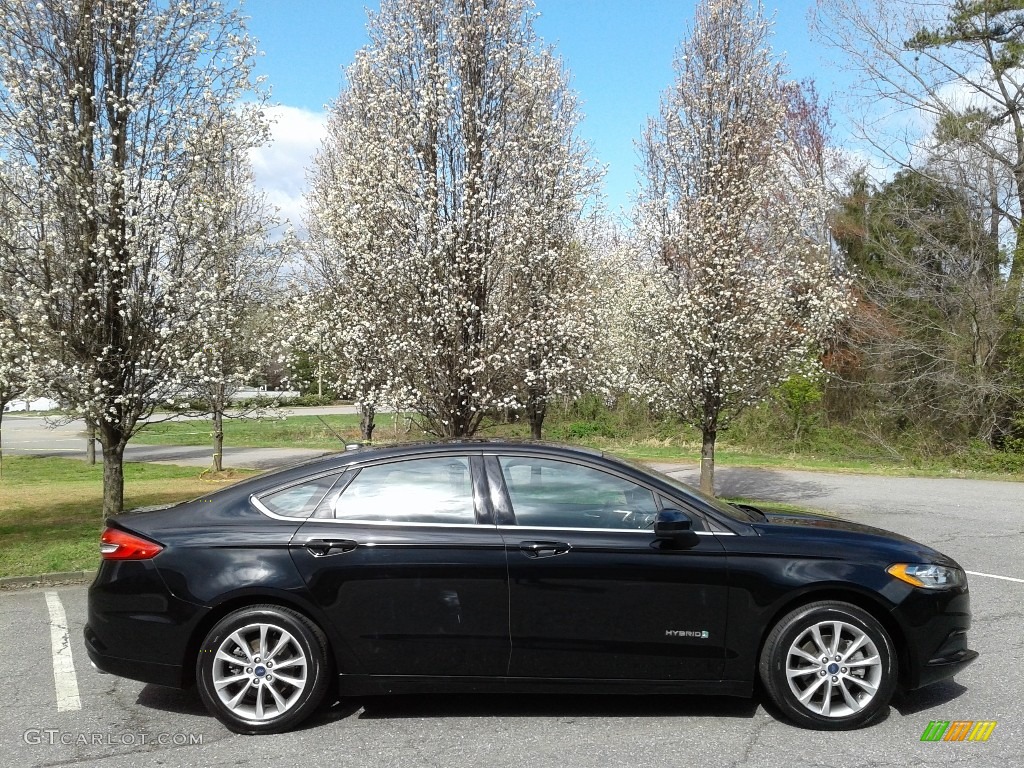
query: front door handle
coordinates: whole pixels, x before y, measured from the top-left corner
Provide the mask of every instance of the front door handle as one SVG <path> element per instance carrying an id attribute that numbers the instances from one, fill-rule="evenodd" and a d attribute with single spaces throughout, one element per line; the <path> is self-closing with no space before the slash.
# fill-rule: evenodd
<path id="1" fill-rule="evenodd" d="M 525 541 L 520 543 L 520 550 L 530 557 L 548 557 L 568 553 L 571 549 L 571 545 L 565 542 L 547 541 Z"/>
<path id="2" fill-rule="evenodd" d="M 304 547 L 315 557 L 321 557 L 348 552 L 353 550 L 359 545 L 356 541 L 344 539 L 312 539 L 305 543 Z"/>

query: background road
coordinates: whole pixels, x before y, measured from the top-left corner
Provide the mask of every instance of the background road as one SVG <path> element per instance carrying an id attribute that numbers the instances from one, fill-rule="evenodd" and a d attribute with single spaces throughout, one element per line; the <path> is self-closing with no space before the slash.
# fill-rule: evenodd
<path id="1" fill-rule="evenodd" d="M 967 569 L 1024 578 L 1024 559 L 1020 556 L 1024 541 L 1024 483 L 951 478 L 921 478 L 737 468 L 716 469 L 716 489 L 721 496 L 788 502 L 833 513 L 849 519 L 896 531 L 937 548 L 960 562 Z M 699 485 L 699 468 L 654 463 L 659 468 L 692 485 Z"/>
<path id="2" fill-rule="evenodd" d="M 807 732 L 777 720 L 758 698 L 752 701 L 693 697 L 556 696 L 530 697 L 418 696 L 336 703 L 295 733 L 260 738 L 234 736 L 206 714 L 196 695 L 97 674 L 89 666 L 81 639 L 86 607 L 85 586 L 0 592 L 0 688 L 4 693 L 4 716 L 0 721 L 0 764 L 15 766 L 248 765 L 502 767 L 530 768 L 687 766 L 728 766 L 756 768 L 819 766 L 1024 766 L 1024 560 L 1024 484 L 956 479 L 904 478 L 725 468 L 717 473 L 722 494 L 794 502 L 902 533 L 947 552 L 976 575 L 970 576 L 974 617 L 971 644 L 982 657 L 957 678 L 896 699 L 886 719 L 868 729 L 846 733 Z M 65 610 L 81 708 L 58 712 L 53 659 L 55 640 L 45 593 L 56 594 Z M 987 743 L 919 741 L 931 720 L 996 720 L 998 725 Z M 696 482 L 696 468 L 664 466 L 687 482 Z"/>
<path id="3" fill-rule="evenodd" d="M 60 425 L 47 417 L 5 413 L 2 424 L 2 446 L 5 454 L 29 454 L 84 459 L 86 455 L 87 435 L 82 420 Z M 144 445 L 130 442 L 125 451 L 125 460 L 132 462 L 159 462 L 208 467 L 212 462 L 212 445 L 190 446 Z M 265 469 L 323 454 L 322 450 L 296 448 L 290 449 L 258 449 L 242 448 L 226 445 L 224 451 L 225 467 Z M 353 406 L 331 406 L 320 408 L 306 408 L 290 409 L 285 413 L 299 415 L 322 415 L 357 412 Z M 100 446 L 97 441 L 97 461 L 101 460 Z M 188 417 L 175 417 L 177 421 Z"/>

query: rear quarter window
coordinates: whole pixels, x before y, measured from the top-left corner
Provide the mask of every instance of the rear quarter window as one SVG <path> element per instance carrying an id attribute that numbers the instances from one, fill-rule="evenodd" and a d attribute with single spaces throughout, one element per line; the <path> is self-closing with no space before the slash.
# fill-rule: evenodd
<path id="1" fill-rule="evenodd" d="M 266 509 L 276 515 L 301 519 L 309 518 L 325 506 L 323 503 L 339 479 L 341 475 L 329 475 L 297 484 L 261 496 L 257 499 Z"/>

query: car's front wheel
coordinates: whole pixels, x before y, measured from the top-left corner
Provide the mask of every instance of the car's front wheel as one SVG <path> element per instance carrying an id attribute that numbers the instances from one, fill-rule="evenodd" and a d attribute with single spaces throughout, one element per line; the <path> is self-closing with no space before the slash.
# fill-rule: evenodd
<path id="1" fill-rule="evenodd" d="M 821 601 L 802 606 L 783 617 L 770 632 L 763 647 L 760 662 L 760 676 L 770 698 L 789 719 L 803 726 L 823 730 L 851 729 L 866 725 L 881 714 L 888 705 L 897 685 L 897 661 L 892 641 L 885 629 L 871 614 L 852 604 L 835 601 Z"/>
<path id="2" fill-rule="evenodd" d="M 208 710 L 233 732 L 249 734 L 264 734 L 281 732 L 295 726 L 315 710 L 322 700 L 328 685 L 328 671 L 326 639 L 321 630 L 302 615 L 289 609 L 270 605 L 258 605 L 236 611 L 222 618 L 209 632 L 200 648 L 197 661 L 197 683 L 200 695 Z"/>

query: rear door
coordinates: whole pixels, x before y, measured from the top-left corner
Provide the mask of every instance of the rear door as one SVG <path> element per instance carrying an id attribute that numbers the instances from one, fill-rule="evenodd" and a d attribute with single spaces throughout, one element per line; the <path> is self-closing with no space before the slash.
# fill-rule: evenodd
<path id="1" fill-rule="evenodd" d="M 479 454 L 453 453 L 379 462 L 347 471 L 324 496 L 315 513 L 296 533 L 291 548 L 293 558 L 313 597 L 333 621 L 337 632 L 368 674 L 410 676 L 500 676 L 506 673 L 509 656 L 507 573 L 503 544 L 490 515 Z"/>
<path id="2" fill-rule="evenodd" d="M 727 565 L 724 548 L 710 531 L 701 531 L 695 543 L 682 549 L 653 537 L 654 515 L 666 503 L 648 487 L 611 469 L 571 461 L 525 455 L 503 455 L 487 457 L 488 475 L 508 556 L 512 652 L 510 676 L 524 677 L 656 680 L 712 680 L 722 677 L 727 609 Z"/>

